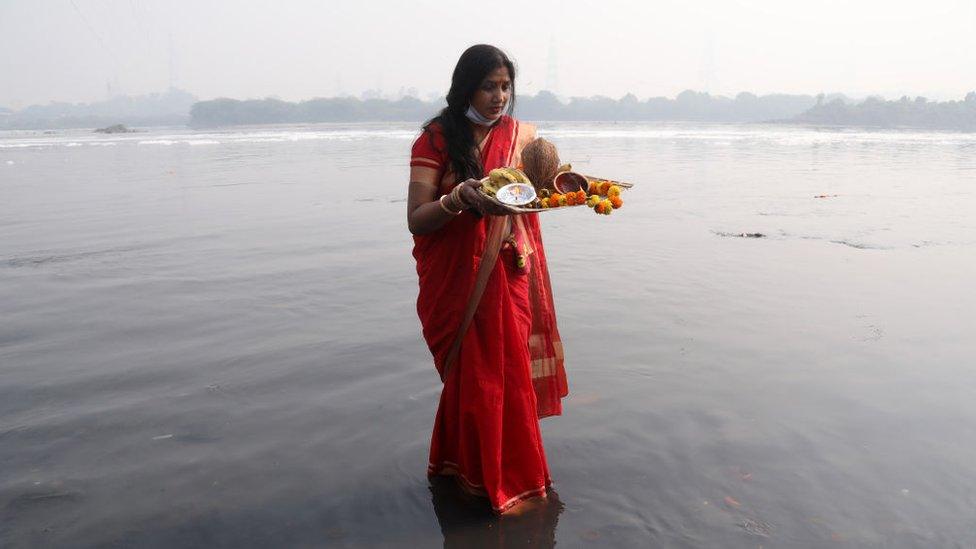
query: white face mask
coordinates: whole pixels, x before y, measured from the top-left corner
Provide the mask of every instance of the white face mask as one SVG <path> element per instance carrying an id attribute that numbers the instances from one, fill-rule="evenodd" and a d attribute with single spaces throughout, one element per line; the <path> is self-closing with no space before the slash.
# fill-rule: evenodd
<path id="1" fill-rule="evenodd" d="M 501 116 L 494 119 L 490 119 L 483 116 L 470 104 L 465 114 L 470 121 L 478 125 L 485 126 L 492 126 Z"/>

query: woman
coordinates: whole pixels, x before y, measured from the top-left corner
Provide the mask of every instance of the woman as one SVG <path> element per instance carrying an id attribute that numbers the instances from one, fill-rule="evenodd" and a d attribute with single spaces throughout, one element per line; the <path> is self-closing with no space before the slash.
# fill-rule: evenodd
<path id="1" fill-rule="evenodd" d="M 520 215 L 487 199 L 478 189 L 480 179 L 494 168 L 519 165 L 522 147 L 535 138 L 535 128 L 509 117 L 515 98 L 515 67 L 506 55 L 494 46 L 476 45 L 463 52 L 454 71 L 445 109 L 428 123 L 413 145 L 408 200 L 408 226 L 414 237 L 419 284 L 418 311 L 425 337 L 444 384 L 432 436 L 428 476 L 453 475 L 468 492 L 486 496 L 495 512 L 503 513 L 528 498 L 544 496 L 551 483 L 537 418 L 561 413 L 560 399 L 568 392 L 537 214 Z"/>

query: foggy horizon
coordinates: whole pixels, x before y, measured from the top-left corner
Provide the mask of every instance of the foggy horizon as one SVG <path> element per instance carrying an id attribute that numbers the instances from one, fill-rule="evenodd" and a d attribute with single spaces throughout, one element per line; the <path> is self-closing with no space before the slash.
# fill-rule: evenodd
<path id="1" fill-rule="evenodd" d="M 504 49 L 518 64 L 518 93 L 532 95 L 546 89 L 562 97 L 672 97 L 687 89 L 732 97 L 741 92 L 797 94 L 839 93 L 856 98 L 877 95 L 890 99 L 906 95 L 938 100 L 959 99 L 976 87 L 976 69 L 971 53 L 976 50 L 976 4 L 942 0 L 921 7 L 906 3 L 863 2 L 853 6 L 831 1 L 818 6 L 792 6 L 764 0 L 686 5 L 668 1 L 651 6 L 612 2 L 597 9 L 578 3 L 502 4 L 493 16 L 468 5 L 445 9 L 425 0 L 408 7 L 301 2 L 279 7 L 265 1 L 239 5 L 223 0 L 202 4 L 68 0 L 49 3 L 8 2 L 0 6 L 0 68 L 5 85 L 0 88 L 0 106 L 17 109 L 33 104 L 93 102 L 120 95 L 146 95 L 176 87 L 204 100 L 222 97 L 242 99 L 273 97 L 295 102 L 317 97 L 412 95 L 428 101 L 446 94 L 454 64 L 464 48 L 475 43 L 492 43 Z M 431 35 L 438 35 L 438 47 L 431 48 Z M 506 21 L 500 31 L 492 16 Z"/>

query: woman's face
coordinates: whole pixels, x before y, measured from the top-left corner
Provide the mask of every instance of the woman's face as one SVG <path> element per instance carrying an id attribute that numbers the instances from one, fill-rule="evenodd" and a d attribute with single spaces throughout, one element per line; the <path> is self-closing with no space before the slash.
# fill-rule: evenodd
<path id="1" fill-rule="evenodd" d="M 500 118 L 510 98 L 512 83 L 508 69 L 502 66 L 489 73 L 475 92 L 470 104 L 484 117 L 493 120 Z"/>

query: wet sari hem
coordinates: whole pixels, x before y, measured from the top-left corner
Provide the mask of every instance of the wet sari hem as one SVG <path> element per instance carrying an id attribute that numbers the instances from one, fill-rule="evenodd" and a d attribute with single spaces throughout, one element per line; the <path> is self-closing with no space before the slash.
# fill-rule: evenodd
<path id="1" fill-rule="evenodd" d="M 439 465 L 429 464 L 427 472 L 428 478 L 438 476 L 454 478 L 462 490 L 471 495 L 489 499 L 483 485 L 477 484 L 470 481 L 459 470 L 456 464 L 444 461 Z M 509 498 L 498 506 L 490 504 L 493 511 L 499 515 L 528 499 L 539 496 L 545 497 L 548 489 L 553 484 L 550 478 L 543 485 L 525 491 Z"/>

